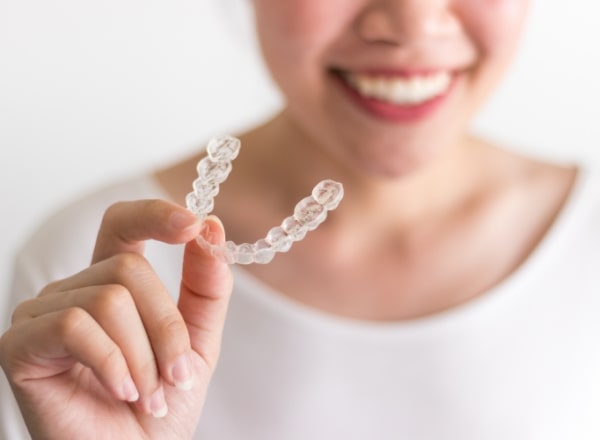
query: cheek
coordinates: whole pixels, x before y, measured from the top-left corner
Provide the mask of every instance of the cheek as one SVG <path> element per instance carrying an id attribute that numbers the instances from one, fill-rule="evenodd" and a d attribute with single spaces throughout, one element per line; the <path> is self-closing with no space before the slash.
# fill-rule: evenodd
<path id="1" fill-rule="evenodd" d="M 327 52 L 342 32 L 345 26 L 344 13 L 348 13 L 349 7 L 339 7 L 343 3 L 347 4 L 353 0 L 254 0 L 256 25 L 264 62 L 266 63 L 273 79 L 289 102 L 301 102 L 321 94 L 323 85 L 321 79 L 326 66 Z M 308 89 L 311 93 L 305 94 Z"/>
<path id="2" fill-rule="evenodd" d="M 264 35 L 264 41 L 268 43 L 275 41 L 279 41 L 283 44 L 294 47 L 305 41 L 310 41 L 320 27 L 320 23 L 324 20 L 327 6 L 311 0 L 304 1 L 292 0 L 279 1 L 275 0 L 255 0 L 255 15 L 257 27 L 260 33 Z"/>
<path id="3" fill-rule="evenodd" d="M 520 36 L 529 7 L 530 0 L 457 0 L 457 8 L 467 32 L 482 52 L 489 56 L 500 56 L 504 57 L 512 55 Z"/>
<path id="4" fill-rule="evenodd" d="M 285 54 L 292 58 L 318 54 L 324 51 L 343 31 L 357 6 L 352 6 L 359 3 L 355 0 L 254 0 L 254 7 L 256 23 L 262 45 L 270 52 Z"/>

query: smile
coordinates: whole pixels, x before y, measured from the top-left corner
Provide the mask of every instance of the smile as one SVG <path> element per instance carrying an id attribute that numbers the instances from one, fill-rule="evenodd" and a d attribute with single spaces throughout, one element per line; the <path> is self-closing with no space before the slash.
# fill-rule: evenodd
<path id="1" fill-rule="evenodd" d="M 422 104 L 446 93 L 450 87 L 452 80 L 452 76 L 450 72 L 446 71 L 442 71 L 426 75 L 398 76 L 388 76 L 372 74 L 363 74 L 348 72 L 340 72 L 341 77 L 347 85 L 360 95 L 366 98 L 374 99 L 396 105 L 401 105 L 406 106 Z"/>

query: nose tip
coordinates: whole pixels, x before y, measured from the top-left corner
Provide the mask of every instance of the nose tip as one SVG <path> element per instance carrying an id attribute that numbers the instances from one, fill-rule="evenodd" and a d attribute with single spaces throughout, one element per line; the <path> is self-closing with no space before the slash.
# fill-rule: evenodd
<path id="1" fill-rule="evenodd" d="M 375 2 L 363 11 L 357 19 L 356 30 L 362 40 L 369 42 L 401 45 L 409 41 L 419 40 L 450 35 L 458 29 L 458 22 L 449 7 L 447 0 L 384 0 Z"/>

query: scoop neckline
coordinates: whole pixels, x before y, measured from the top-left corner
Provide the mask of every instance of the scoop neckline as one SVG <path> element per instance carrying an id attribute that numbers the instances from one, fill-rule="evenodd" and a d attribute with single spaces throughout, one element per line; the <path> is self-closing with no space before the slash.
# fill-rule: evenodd
<path id="1" fill-rule="evenodd" d="M 570 192 L 560 211 L 543 237 L 525 260 L 505 278 L 485 292 L 465 302 L 447 309 L 420 317 L 394 321 L 374 321 L 347 317 L 324 311 L 304 304 L 287 296 L 259 279 L 239 265 L 231 265 L 235 280 L 245 286 L 234 294 L 245 294 L 280 316 L 299 325 L 308 326 L 323 331 L 342 333 L 365 337 L 391 337 L 436 334 L 441 331 L 446 332 L 471 322 L 483 319 L 502 308 L 507 307 L 522 296 L 527 280 L 537 276 L 544 267 L 544 263 L 560 253 L 560 243 L 568 236 L 567 232 L 576 222 L 584 204 L 585 195 L 592 186 L 588 183 L 591 177 L 588 170 L 578 166 Z"/>

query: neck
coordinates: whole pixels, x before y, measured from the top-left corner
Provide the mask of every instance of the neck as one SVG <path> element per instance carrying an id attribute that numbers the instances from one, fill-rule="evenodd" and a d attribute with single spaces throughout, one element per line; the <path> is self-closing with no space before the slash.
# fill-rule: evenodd
<path id="1" fill-rule="evenodd" d="M 481 143 L 466 136 L 453 147 L 448 148 L 418 168 L 392 176 L 375 175 L 343 164 L 328 153 L 328 149 L 318 144 L 282 114 L 257 129 L 242 136 L 242 143 L 251 152 L 247 165 L 264 171 L 261 178 L 266 186 L 276 188 L 289 199 L 288 204 L 294 203 L 306 194 L 318 181 L 328 178 L 342 182 L 345 188 L 345 197 L 334 216 L 363 224 L 366 219 L 375 219 L 379 222 L 404 223 L 409 224 L 448 208 L 474 190 L 479 167 L 472 165 L 478 159 Z"/>

